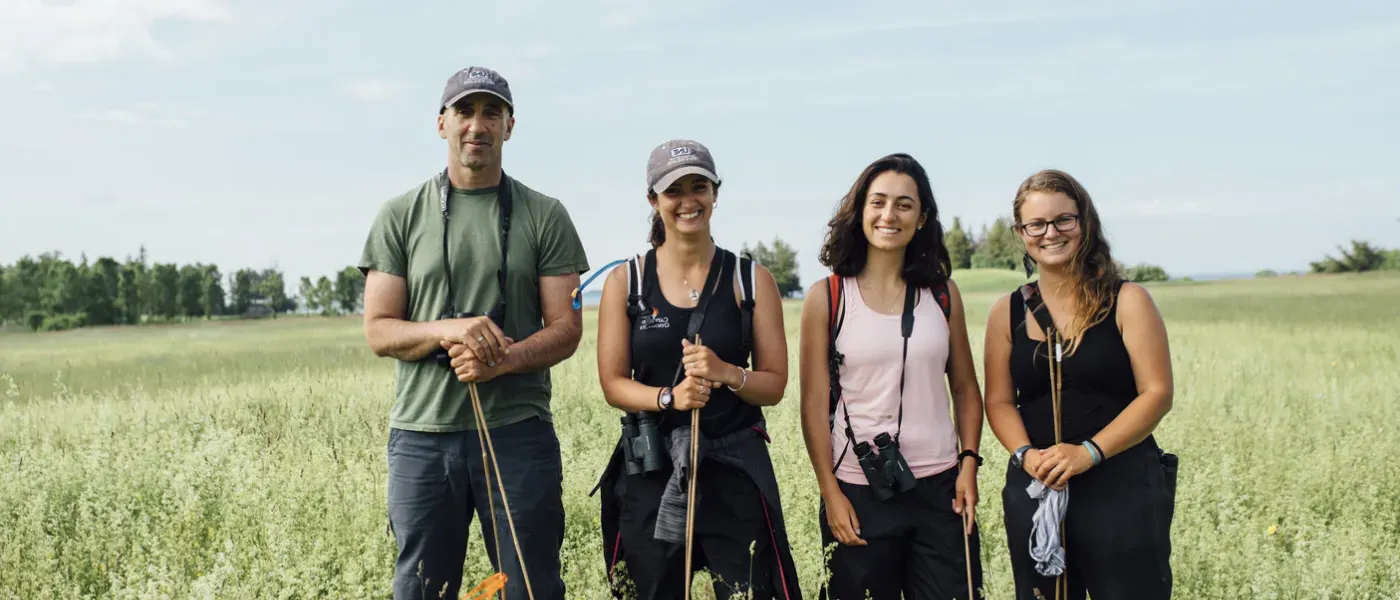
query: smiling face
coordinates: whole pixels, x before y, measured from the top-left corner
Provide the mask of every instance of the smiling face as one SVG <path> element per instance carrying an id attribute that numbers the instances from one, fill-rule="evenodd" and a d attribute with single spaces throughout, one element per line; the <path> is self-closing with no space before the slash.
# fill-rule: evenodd
<path id="1" fill-rule="evenodd" d="M 882 250 L 900 252 L 910 243 L 919 227 L 923 225 L 926 217 L 921 208 L 917 184 L 913 178 L 906 174 L 893 171 L 885 171 L 872 180 L 865 198 L 862 217 L 862 229 L 870 247 Z"/>
<path id="2" fill-rule="evenodd" d="M 680 235 L 705 234 L 709 229 L 710 219 L 717 195 L 714 182 L 703 176 L 695 174 L 682 176 L 650 200 L 652 206 L 659 214 L 667 232 Z"/>
<path id="3" fill-rule="evenodd" d="M 472 170 L 480 170 L 498 166 L 501 162 L 503 143 L 510 138 L 514 123 L 514 119 L 503 100 L 493 95 L 481 93 L 466 96 L 443 112 L 438 119 L 439 136 L 448 141 L 449 155 L 452 162 Z"/>
<path id="4" fill-rule="evenodd" d="M 1018 212 L 1018 231 L 1029 256 L 1043 267 L 1066 267 L 1071 263 L 1083 242 L 1083 231 L 1079 209 L 1074 200 L 1064 193 L 1057 191 L 1031 191 L 1026 194 Z"/>

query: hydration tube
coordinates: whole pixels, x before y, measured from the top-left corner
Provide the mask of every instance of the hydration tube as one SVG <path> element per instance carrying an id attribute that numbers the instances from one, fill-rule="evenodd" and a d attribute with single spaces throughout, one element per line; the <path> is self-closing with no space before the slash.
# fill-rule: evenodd
<path id="1" fill-rule="evenodd" d="M 595 272 L 595 273 L 582 282 L 580 286 L 571 292 L 572 306 L 573 310 L 579 310 L 582 306 L 582 302 L 583 290 L 595 279 L 618 265 L 625 263 L 629 259 L 620 259 L 609 263 Z"/>

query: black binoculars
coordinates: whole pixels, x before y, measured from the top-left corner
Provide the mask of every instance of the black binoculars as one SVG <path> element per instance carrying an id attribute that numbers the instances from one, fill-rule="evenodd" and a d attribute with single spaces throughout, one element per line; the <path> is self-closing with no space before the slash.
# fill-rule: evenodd
<path id="1" fill-rule="evenodd" d="M 647 412 L 635 414 L 628 413 L 621 418 L 622 428 L 622 443 L 627 475 L 647 474 L 664 468 L 667 457 L 661 446 L 660 439 L 655 417 Z"/>
<path id="2" fill-rule="evenodd" d="M 888 433 L 881 433 L 874 438 L 876 451 L 872 451 L 869 442 L 859 442 L 853 447 L 858 461 L 872 489 L 879 500 L 885 500 L 897 494 L 914 489 L 916 482 L 904 458 L 898 448 L 898 443 L 894 441 Z"/>

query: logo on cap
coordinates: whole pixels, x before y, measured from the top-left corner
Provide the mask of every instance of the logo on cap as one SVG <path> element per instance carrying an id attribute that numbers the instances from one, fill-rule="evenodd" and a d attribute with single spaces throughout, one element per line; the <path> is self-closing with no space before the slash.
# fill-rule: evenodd
<path id="1" fill-rule="evenodd" d="M 671 149 L 670 153 L 672 157 L 689 156 L 693 154 L 692 148 L 688 146 L 682 146 Z"/>

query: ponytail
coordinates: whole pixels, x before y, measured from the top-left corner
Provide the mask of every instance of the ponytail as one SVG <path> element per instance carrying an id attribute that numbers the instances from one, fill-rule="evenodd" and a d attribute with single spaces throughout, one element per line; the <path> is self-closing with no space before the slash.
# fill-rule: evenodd
<path id="1" fill-rule="evenodd" d="M 665 225 L 657 210 L 652 210 L 650 217 L 650 229 L 648 239 L 649 243 L 654 247 L 658 247 L 664 243 L 665 239 Z M 651 200 L 656 198 L 656 192 L 649 191 L 648 195 Z"/>

